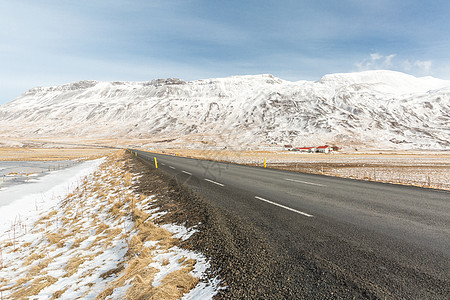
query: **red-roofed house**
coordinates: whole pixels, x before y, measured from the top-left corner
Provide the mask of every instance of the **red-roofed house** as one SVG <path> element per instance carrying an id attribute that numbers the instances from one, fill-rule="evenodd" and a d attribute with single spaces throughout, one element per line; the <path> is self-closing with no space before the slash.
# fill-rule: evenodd
<path id="1" fill-rule="evenodd" d="M 315 152 L 315 147 L 298 147 L 294 148 L 294 151 L 307 152 Z"/>
<path id="2" fill-rule="evenodd" d="M 322 153 L 328 153 L 332 151 L 331 147 L 328 145 L 323 145 L 325 146 L 320 146 L 316 148 L 317 150 L 317 152 Z"/>

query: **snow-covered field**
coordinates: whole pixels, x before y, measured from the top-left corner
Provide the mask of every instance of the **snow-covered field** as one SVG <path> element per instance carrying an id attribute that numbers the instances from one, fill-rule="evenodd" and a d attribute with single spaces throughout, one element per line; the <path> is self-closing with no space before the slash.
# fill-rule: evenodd
<path id="1" fill-rule="evenodd" d="M 155 299 L 199 298 L 204 299 L 212 298 L 218 282 L 202 280 L 209 265 L 206 259 L 200 254 L 177 247 L 179 242 L 188 238 L 196 230 L 174 225 L 157 226 L 152 222 L 163 213 L 152 205 L 155 195 L 135 194 L 131 185 L 139 178 L 139 174 L 131 174 L 124 168 L 127 162 L 122 151 L 101 159 L 85 162 L 70 168 L 53 172 L 26 186 L 34 186 L 20 191 L 20 185 L 0 192 L 0 244 L 0 299 L 123 299 L 127 297 L 133 299 L 149 294 Z"/>
<path id="2" fill-rule="evenodd" d="M 408 157 L 402 159 L 397 157 L 390 158 L 378 157 L 364 157 L 356 158 L 351 160 L 335 159 L 331 156 L 328 156 L 324 159 L 290 163 L 274 163 L 270 164 L 271 167 L 280 168 L 305 172 L 363 180 L 407 185 L 411 185 L 423 187 L 450 190 L 450 160 L 434 158 L 429 159 Z"/>

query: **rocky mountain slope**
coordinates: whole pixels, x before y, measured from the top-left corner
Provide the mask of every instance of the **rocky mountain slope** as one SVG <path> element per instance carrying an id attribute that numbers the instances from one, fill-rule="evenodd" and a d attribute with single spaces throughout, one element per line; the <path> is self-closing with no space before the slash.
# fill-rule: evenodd
<path id="1" fill-rule="evenodd" d="M 362 146 L 380 149 L 390 148 L 417 149 L 450 149 L 450 81 L 428 77 L 418 78 L 394 71 L 367 71 L 358 73 L 330 74 L 315 82 L 309 81 L 289 82 L 270 75 L 240 76 L 187 82 L 177 79 L 154 80 L 149 82 L 110 82 L 82 81 L 61 86 L 33 88 L 14 100 L 0 107 L 0 136 L 25 138 L 52 137 L 103 138 L 147 138 L 162 142 L 212 146 L 253 147 L 288 144 L 301 145 L 315 145 L 326 143 L 348 146 Z"/>

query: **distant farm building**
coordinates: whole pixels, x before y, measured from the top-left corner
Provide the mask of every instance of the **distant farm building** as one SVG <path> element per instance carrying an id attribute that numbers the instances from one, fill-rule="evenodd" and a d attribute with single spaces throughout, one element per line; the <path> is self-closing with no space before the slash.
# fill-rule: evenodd
<path id="1" fill-rule="evenodd" d="M 282 150 L 293 151 L 294 151 L 306 153 L 328 153 L 341 150 L 343 148 L 340 148 L 336 146 L 332 146 L 326 145 L 315 147 L 294 147 L 291 145 L 284 145 Z"/>
<path id="2" fill-rule="evenodd" d="M 297 147 L 293 149 L 295 150 L 293 151 L 305 152 L 312 153 L 316 151 L 315 149 L 317 148 L 313 147 Z"/>
<path id="3" fill-rule="evenodd" d="M 327 145 L 323 145 L 325 146 L 321 146 L 317 147 L 317 150 L 315 150 L 319 153 L 328 153 L 332 151 L 333 151 L 331 147 Z"/>

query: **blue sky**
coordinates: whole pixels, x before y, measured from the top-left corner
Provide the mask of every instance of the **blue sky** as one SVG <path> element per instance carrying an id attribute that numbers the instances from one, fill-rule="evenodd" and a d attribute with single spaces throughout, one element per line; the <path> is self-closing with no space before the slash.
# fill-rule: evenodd
<path id="1" fill-rule="evenodd" d="M 159 78 L 175 77 L 189 80 L 236 75 L 269 73 L 287 80 L 317 80 L 327 73 L 360 71 L 370 69 L 388 69 L 405 72 L 417 76 L 429 75 L 450 80 L 450 2 L 437 0 L 429 1 L 357 0 L 309 1 L 257 0 L 241 1 L 190 0 L 130 1 L 112 0 L 44 1 L 0 0 L 0 104 L 10 101 L 32 87 L 55 85 L 86 79 L 107 81 L 111 80 L 144 81 Z"/>

